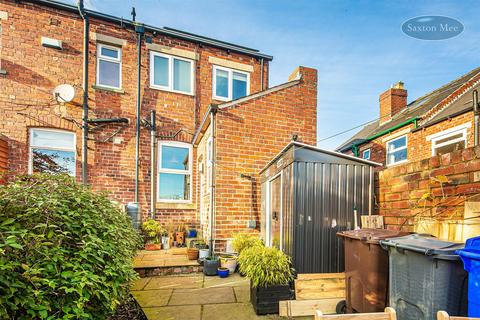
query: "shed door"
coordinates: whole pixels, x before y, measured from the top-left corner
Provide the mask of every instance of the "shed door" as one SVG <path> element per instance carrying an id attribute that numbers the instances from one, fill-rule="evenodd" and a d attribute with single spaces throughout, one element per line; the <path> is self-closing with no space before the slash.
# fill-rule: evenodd
<path id="1" fill-rule="evenodd" d="M 277 177 L 270 181 L 270 203 L 269 207 L 270 231 L 271 246 L 281 249 L 281 222 L 282 218 L 281 213 L 281 175 L 278 175 Z"/>

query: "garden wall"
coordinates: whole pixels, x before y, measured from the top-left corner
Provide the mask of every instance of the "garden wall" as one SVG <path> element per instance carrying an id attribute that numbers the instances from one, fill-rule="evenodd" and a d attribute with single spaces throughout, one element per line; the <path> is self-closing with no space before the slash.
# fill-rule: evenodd
<path id="1" fill-rule="evenodd" d="M 389 229 L 413 230 L 414 220 L 423 217 L 432 217 L 436 219 L 448 218 L 453 219 L 463 219 L 465 202 L 475 200 L 475 195 L 480 194 L 480 146 L 457 151 L 451 153 L 393 167 L 377 172 L 375 178 L 375 197 L 377 213 L 384 216 L 384 221 Z"/>
<path id="2" fill-rule="evenodd" d="M 0 184 L 6 183 L 5 182 L 4 173 L 6 173 L 8 169 L 8 142 L 6 138 L 4 136 L 0 135 Z"/>

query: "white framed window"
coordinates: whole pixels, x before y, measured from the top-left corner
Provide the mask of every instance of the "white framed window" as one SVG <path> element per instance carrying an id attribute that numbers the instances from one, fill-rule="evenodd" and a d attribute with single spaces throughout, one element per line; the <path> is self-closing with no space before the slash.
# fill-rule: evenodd
<path id="1" fill-rule="evenodd" d="M 387 158 L 386 160 L 387 166 L 390 165 L 399 164 L 408 161 L 407 156 L 407 135 L 402 136 L 394 139 L 387 142 Z"/>
<path id="2" fill-rule="evenodd" d="M 217 100 L 227 101 L 234 100 L 241 98 L 245 96 L 249 95 L 250 79 L 250 75 L 249 73 L 217 66 L 213 66 L 213 98 Z"/>
<path id="3" fill-rule="evenodd" d="M 122 77 L 122 50 L 121 48 L 104 44 L 97 44 L 97 85 L 99 86 L 116 89 L 121 89 Z"/>
<path id="4" fill-rule="evenodd" d="M 159 142 L 158 173 L 158 201 L 163 202 L 174 202 L 189 203 L 193 200 L 191 199 L 192 191 L 192 145 L 185 143 L 169 141 L 165 141 L 163 142 Z"/>
<path id="5" fill-rule="evenodd" d="M 194 64 L 193 60 L 168 55 L 150 50 L 150 87 L 152 88 L 186 94 L 193 95 L 194 89 Z"/>
<path id="6" fill-rule="evenodd" d="M 371 150 L 370 148 L 365 150 L 362 153 L 362 158 L 368 160 L 370 160 Z"/>
<path id="7" fill-rule="evenodd" d="M 469 122 L 462 125 L 451 128 L 438 133 L 427 136 L 426 140 L 431 141 L 432 149 L 432 156 L 444 154 L 463 149 L 467 148 L 467 129 L 471 127 L 471 123 Z"/>
<path id="8" fill-rule="evenodd" d="M 62 130 L 37 128 L 32 128 L 30 131 L 29 162 L 29 173 L 47 173 L 54 174 L 65 173 L 75 177 L 76 171 L 76 137 L 74 133 Z"/>
<path id="9" fill-rule="evenodd" d="M 212 185 L 212 177 L 213 157 L 213 137 L 209 137 L 206 144 L 206 157 L 207 161 L 206 162 L 206 166 L 207 192 L 210 192 L 210 189 Z"/>

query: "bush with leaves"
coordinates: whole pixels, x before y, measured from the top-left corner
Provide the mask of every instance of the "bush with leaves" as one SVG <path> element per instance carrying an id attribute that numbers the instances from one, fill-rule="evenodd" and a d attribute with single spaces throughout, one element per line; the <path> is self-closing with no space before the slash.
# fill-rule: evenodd
<path id="1" fill-rule="evenodd" d="M 294 279 L 294 272 L 290 257 L 275 247 L 253 246 L 255 247 L 246 248 L 240 253 L 238 261 L 240 264 L 240 272 L 249 277 L 253 287 L 267 287 L 277 285 L 287 285 Z"/>
<path id="2" fill-rule="evenodd" d="M 240 254 L 241 253 L 243 249 L 258 246 L 263 246 L 263 243 L 261 239 L 255 236 L 249 235 L 245 233 L 239 233 L 233 236 L 232 246 L 236 253 Z"/>
<path id="3" fill-rule="evenodd" d="M 0 319 L 104 319 L 115 311 L 116 306 L 128 296 L 130 282 L 138 276 L 133 269 L 132 260 L 141 241 L 137 231 L 133 229 L 129 217 L 110 201 L 105 194 L 92 192 L 89 188 L 77 184 L 72 178 L 65 175 L 33 175 L 21 177 L 7 185 L 0 187 Z"/>

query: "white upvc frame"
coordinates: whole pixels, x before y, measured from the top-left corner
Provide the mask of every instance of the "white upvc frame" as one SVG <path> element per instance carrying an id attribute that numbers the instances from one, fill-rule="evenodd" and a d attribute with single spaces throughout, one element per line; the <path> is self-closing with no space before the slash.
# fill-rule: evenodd
<path id="1" fill-rule="evenodd" d="M 114 89 L 122 89 L 122 47 L 113 46 L 101 43 L 97 43 L 97 57 L 96 80 L 96 86 Z M 119 65 L 119 87 L 112 86 L 100 83 L 100 60 L 116 63 Z M 102 48 L 118 51 L 118 58 L 114 58 L 102 55 L 101 52 Z"/>
<path id="2" fill-rule="evenodd" d="M 212 171 L 213 165 L 213 137 L 210 136 L 207 140 L 206 145 L 206 178 L 207 182 L 206 185 L 207 189 L 207 193 L 210 193 L 210 189 L 212 185 L 212 179 L 213 169 Z"/>
<path id="3" fill-rule="evenodd" d="M 193 189 L 192 182 L 192 177 L 193 169 L 192 171 L 193 158 L 193 149 L 191 144 L 181 142 L 173 141 L 159 141 L 158 144 L 158 152 L 157 175 L 157 201 L 164 203 L 192 203 L 193 194 L 192 193 Z M 165 199 L 160 199 L 160 174 L 162 173 L 179 174 L 188 175 L 190 180 L 189 187 L 189 199 L 185 200 Z M 189 149 L 189 157 L 188 170 L 172 169 L 162 168 L 162 146 L 168 146 Z"/>
<path id="4" fill-rule="evenodd" d="M 371 156 L 371 148 L 369 148 L 362 151 L 362 158 L 366 160 L 370 160 Z M 365 153 L 368 153 L 368 157 L 365 157 Z"/>
<path id="5" fill-rule="evenodd" d="M 250 93 L 250 73 L 234 69 L 227 68 L 215 65 L 213 67 L 213 75 L 212 73 L 213 82 L 212 91 L 213 99 L 223 101 L 231 101 L 233 96 L 233 72 L 241 74 L 246 75 L 247 79 L 246 88 L 246 95 L 247 97 Z M 216 76 L 217 70 L 220 70 L 228 72 L 228 97 L 217 96 L 216 91 Z"/>
<path id="6" fill-rule="evenodd" d="M 451 128 L 445 130 L 428 136 L 426 138 L 427 141 L 431 141 L 431 146 L 432 156 L 435 156 L 435 150 L 440 147 L 441 147 L 462 141 L 466 142 L 465 143 L 465 147 L 467 147 L 467 129 L 471 127 L 471 122 L 468 122 L 461 125 Z M 448 141 L 438 144 L 436 142 L 455 135 L 460 134 L 458 133 L 462 133 L 462 137 L 452 140 Z"/>
<path id="7" fill-rule="evenodd" d="M 65 130 L 46 128 L 29 128 L 29 152 L 28 173 L 33 175 L 33 149 L 43 149 L 55 151 L 69 151 L 74 153 L 75 162 L 73 175 L 72 173 L 71 176 L 76 176 L 76 137 L 76 133 Z M 69 134 L 73 136 L 73 144 L 72 148 L 47 147 L 43 146 L 37 146 L 33 145 L 33 132 L 35 131 L 58 132 L 64 134 Z"/>
<path id="8" fill-rule="evenodd" d="M 386 165 L 388 166 L 392 166 L 408 162 L 408 137 L 407 135 L 403 135 L 398 137 L 397 137 L 386 142 Z M 391 163 L 389 163 L 389 155 L 398 151 L 404 150 L 405 148 L 407 151 L 407 158 L 403 160 Z M 402 139 L 403 138 L 405 138 L 405 146 L 400 147 L 389 151 L 389 147 L 388 149 L 389 144 L 394 142 L 395 141 Z"/>
<path id="9" fill-rule="evenodd" d="M 268 247 L 272 247 L 271 226 L 271 182 L 280 176 L 280 213 L 279 217 L 280 221 L 280 247 L 279 249 L 283 251 L 283 236 L 284 238 L 283 231 L 283 194 L 282 190 L 283 182 L 283 169 L 282 171 L 273 176 L 268 180 L 267 179 L 266 190 L 265 219 L 266 220 L 265 237 L 265 242 Z"/>
<path id="10" fill-rule="evenodd" d="M 195 83 L 194 78 L 195 80 L 194 67 L 195 61 L 190 59 L 170 55 L 150 50 L 150 62 L 149 66 L 150 70 L 150 88 L 172 92 L 177 93 L 189 95 L 194 95 L 195 89 L 194 90 Z M 191 63 L 190 64 L 190 92 L 175 90 L 173 85 L 174 81 L 174 59 L 187 62 Z M 154 66 L 155 56 L 162 57 L 168 59 L 168 86 L 164 86 L 160 85 L 154 83 Z"/>

